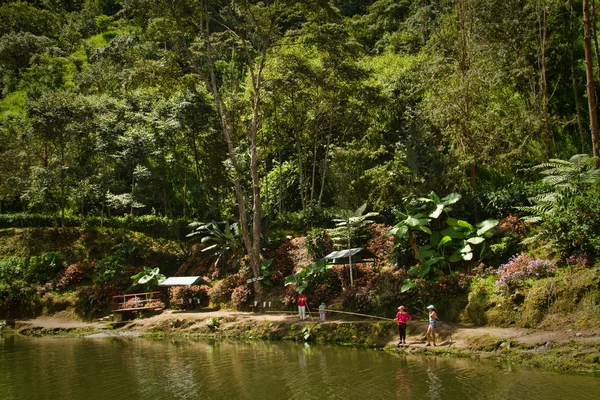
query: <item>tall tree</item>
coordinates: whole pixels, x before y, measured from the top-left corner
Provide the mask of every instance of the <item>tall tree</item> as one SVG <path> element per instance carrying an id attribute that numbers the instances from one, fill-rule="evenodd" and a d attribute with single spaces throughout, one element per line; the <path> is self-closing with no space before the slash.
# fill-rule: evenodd
<path id="1" fill-rule="evenodd" d="M 149 9 L 155 11 L 154 17 L 170 17 L 177 28 L 177 46 L 186 63 L 184 69 L 199 76 L 213 99 L 215 109 L 219 117 L 221 132 L 227 146 L 228 160 L 235 193 L 242 236 L 254 277 L 260 277 L 261 239 L 261 191 L 259 170 L 261 159 L 258 147 L 262 121 L 263 103 L 264 68 L 272 48 L 283 34 L 288 15 L 295 6 L 302 7 L 309 14 L 313 13 L 303 1 L 291 0 L 258 1 L 240 0 L 228 1 L 182 0 L 178 1 L 139 1 L 141 7 L 133 9 L 140 16 L 144 16 Z M 258 281 L 253 284 L 257 297 L 261 296 L 262 289 Z M 312 7 L 312 11 L 326 3 L 320 1 Z M 247 196 L 245 184 L 250 181 L 249 196 Z"/>
<path id="2" fill-rule="evenodd" d="M 594 83 L 593 62 L 592 45 L 591 47 L 592 34 L 592 20 L 590 12 L 590 7 L 589 0 L 583 0 L 583 14 L 584 36 L 584 45 L 586 65 L 587 92 L 590 121 L 590 129 L 591 133 L 593 154 L 595 157 L 599 157 L 596 162 L 598 167 L 600 168 L 600 138 L 598 131 L 598 125 Z"/>
<path id="3" fill-rule="evenodd" d="M 43 95 L 38 99 L 29 103 L 27 109 L 30 125 L 29 132 L 33 140 L 37 140 L 42 143 L 39 154 L 42 167 L 48 172 L 55 177 L 58 186 L 61 216 L 61 225 L 64 229 L 66 201 L 69 189 L 72 167 L 77 156 L 78 148 L 87 132 L 85 126 L 91 115 L 90 109 L 85 98 L 69 92 L 51 92 Z"/>

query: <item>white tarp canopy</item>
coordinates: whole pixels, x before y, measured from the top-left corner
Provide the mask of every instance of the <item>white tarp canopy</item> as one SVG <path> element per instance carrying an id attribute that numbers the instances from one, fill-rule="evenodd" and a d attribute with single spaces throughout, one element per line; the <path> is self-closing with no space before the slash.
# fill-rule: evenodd
<path id="1" fill-rule="evenodd" d="M 199 276 L 185 276 L 183 277 L 170 277 L 165 280 L 158 285 L 160 287 L 183 286 L 191 286 L 199 283 L 203 278 Z"/>
<path id="2" fill-rule="evenodd" d="M 374 254 L 368 250 L 363 248 L 352 248 L 350 249 L 335 251 L 325 256 L 324 259 L 330 261 L 334 264 L 347 264 L 349 256 L 352 260 L 352 262 L 356 262 L 360 263 L 371 262 L 370 259 L 374 258 Z"/>

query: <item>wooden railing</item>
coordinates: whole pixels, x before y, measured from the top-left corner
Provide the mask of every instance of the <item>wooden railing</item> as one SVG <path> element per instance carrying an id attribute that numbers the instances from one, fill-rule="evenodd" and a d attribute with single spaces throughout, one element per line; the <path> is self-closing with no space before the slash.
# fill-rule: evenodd
<path id="1" fill-rule="evenodd" d="M 127 294 L 123 295 L 113 296 L 112 303 L 112 308 L 113 312 L 142 310 L 163 308 L 164 306 L 161 300 L 161 292 L 147 292 L 145 293 Z"/>

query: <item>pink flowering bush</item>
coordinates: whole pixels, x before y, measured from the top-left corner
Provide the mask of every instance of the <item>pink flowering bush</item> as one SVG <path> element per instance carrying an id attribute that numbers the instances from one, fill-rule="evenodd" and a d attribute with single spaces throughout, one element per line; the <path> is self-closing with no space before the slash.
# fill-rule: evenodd
<path id="1" fill-rule="evenodd" d="M 211 302 L 218 304 L 229 303 L 231 300 L 231 296 L 235 288 L 246 284 L 246 280 L 247 278 L 245 274 L 237 273 L 229 276 L 216 283 L 212 288 L 209 294 Z"/>
<path id="2" fill-rule="evenodd" d="M 245 286 L 237 286 L 233 291 L 231 295 L 231 302 L 237 307 L 235 308 L 241 309 L 245 303 L 249 302 L 253 295 L 253 291 L 249 287 Z"/>
<path id="3" fill-rule="evenodd" d="M 179 304 L 180 305 L 184 305 L 189 304 L 189 299 L 199 299 L 202 301 L 208 298 L 209 287 L 205 285 L 198 285 L 196 286 L 177 286 L 169 288 L 170 302 L 172 306 Z"/>
<path id="4" fill-rule="evenodd" d="M 511 258 L 508 263 L 501 265 L 498 269 L 499 278 L 494 284 L 499 287 L 501 291 L 510 291 L 523 286 L 526 280 L 530 278 L 542 278 L 551 276 L 557 271 L 555 266 L 550 260 L 539 259 L 533 258 L 524 253 L 522 253 Z"/>
<path id="5" fill-rule="evenodd" d="M 55 281 L 55 286 L 57 290 L 63 290 L 69 287 L 70 285 L 78 283 L 87 278 L 89 274 L 90 270 L 96 264 L 92 263 L 88 266 L 82 264 L 81 262 L 76 262 L 78 263 L 71 264 L 63 271 L 56 276 Z"/>

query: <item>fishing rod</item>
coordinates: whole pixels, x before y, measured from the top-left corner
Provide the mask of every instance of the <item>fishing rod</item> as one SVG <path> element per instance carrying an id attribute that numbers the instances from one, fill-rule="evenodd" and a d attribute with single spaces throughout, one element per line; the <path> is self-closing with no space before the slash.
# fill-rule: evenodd
<path id="1" fill-rule="evenodd" d="M 425 317 L 429 318 L 429 315 L 425 312 L 413 306 L 413 309 L 424 316 Z M 453 324 L 447 321 L 442 321 L 438 318 L 437 322 L 440 324 L 446 324 L 453 328 Z"/>
<path id="2" fill-rule="evenodd" d="M 326 312 L 332 312 L 344 314 L 354 315 L 367 317 L 372 318 L 380 319 L 388 321 L 395 321 L 395 319 L 393 319 L 377 316 L 365 314 L 350 312 L 341 311 L 333 310 L 326 310 Z"/>
<path id="3" fill-rule="evenodd" d="M 306 308 L 308 312 L 309 316 L 311 320 L 313 319 L 312 315 L 310 311 L 310 309 L 308 305 L 308 301 L 306 304 Z"/>
<path id="4" fill-rule="evenodd" d="M 456 327 L 451 323 L 446 321 L 442 322 L 442 321 L 438 319 L 437 322 L 437 323 L 441 325 L 444 324 L 448 325 L 450 328 L 451 329 L 449 334 L 450 342 L 452 342 L 452 334 L 453 330 L 456 330 Z M 424 316 L 429 317 L 425 312 L 413 306 L 413 309 Z"/>
<path id="5" fill-rule="evenodd" d="M 327 309 L 326 312 L 331 312 L 343 314 L 355 315 L 364 317 L 381 319 L 387 321 L 395 321 L 395 319 L 393 319 L 382 317 L 372 315 L 357 313 L 341 311 Z M 283 311 L 266 311 L 264 312 L 271 313 L 291 313 L 296 314 L 296 312 L 292 311 L 285 311 L 281 310 Z"/>

